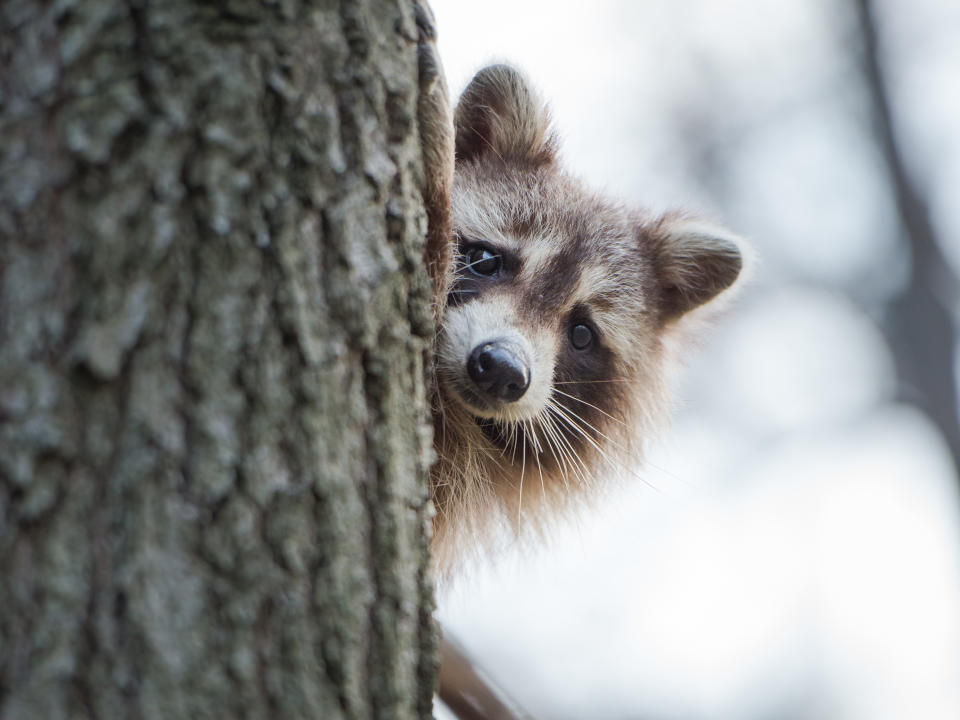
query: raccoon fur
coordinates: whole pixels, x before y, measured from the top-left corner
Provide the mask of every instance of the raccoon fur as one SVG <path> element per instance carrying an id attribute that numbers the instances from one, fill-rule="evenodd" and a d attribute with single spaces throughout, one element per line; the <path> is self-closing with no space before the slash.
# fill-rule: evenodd
<path id="1" fill-rule="evenodd" d="M 667 404 L 667 373 L 678 360 L 670 350 L 689 313 L 727 294 L 741 275 L 745 257 L 741 241 L 727 231 L 674 212 L 659 216 L 624 207 L 591 191 L 561 166 L 548 110 L 524 76 L 512 66 L 494 65 L 479 71 L 462 94 L 451 122 L 441 74 L 421 97 L 421 133 L 435 156 L 427 159 L 430 232 L 427 252 L 434 283 L 438 328 L 434 356 L 433 404 L 436 459 L 431 478 L 435 509 L 432 548 L 441 575 L 490 542 L 504 526 L 515 535 L 540 532 L 554 518 L 594 495 L 604 478 L 636 465 L 644 442 L 661 421 Z"/>

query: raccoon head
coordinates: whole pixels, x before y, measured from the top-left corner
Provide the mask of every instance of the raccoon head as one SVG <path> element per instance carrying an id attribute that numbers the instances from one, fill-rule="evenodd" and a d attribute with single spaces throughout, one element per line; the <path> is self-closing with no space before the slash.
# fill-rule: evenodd
<path id="1" fill-rule="evenodd" d="M 597 196 L 560 167 L 548 111 L 521 74 L 509 66 L 499 65 L 480 70 L 465 91 L 455 111 L 456 163 L 450 210 L 458 257 L 437 344 L 437 377 L 444 400 L 468 414 L 490 443 L 517 456 L 519 443 L 530 468 L 535 460 L 542 480 L 558 474 L 586 477 L 591 468 L 588 457 L 634 439 L 662 404 L 664 339 L 685 315 L 730 289 L 742 271 L 743 257 L 739 241 L 726 231 L 674 214 L 654 218 Z"/>

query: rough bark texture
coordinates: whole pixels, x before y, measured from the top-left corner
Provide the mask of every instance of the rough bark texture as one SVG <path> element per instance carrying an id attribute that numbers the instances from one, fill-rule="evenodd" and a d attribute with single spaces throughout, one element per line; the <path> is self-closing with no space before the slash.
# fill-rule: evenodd
<path id="1" fill-rule="evenodd" d="M 152 0 L 68 0 L 3 3 L 0 14 L 0 553 L 0 718 L 400 718 L 429 716 L 435 652 L 426 538 L 426 469 L 431 455 L 423 375 L 430 335 L 429 284 L 422 263 L 424 221 L 416 121 L 417 64 L 414 16 L 404 0 L 333 3 Z"/>

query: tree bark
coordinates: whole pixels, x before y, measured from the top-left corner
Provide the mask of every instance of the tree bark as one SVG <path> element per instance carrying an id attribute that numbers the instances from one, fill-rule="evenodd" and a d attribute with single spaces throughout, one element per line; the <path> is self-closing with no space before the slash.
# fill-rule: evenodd
<path id="1" fill-rule="evenodd" d="M 416 27 L 405 0 L 327 3 L 163 0 L 81 0 L 53 3 L 23 0 L 0 8 L 0 584 L 0 718 L 429 718 L 436 644 L 428 568 L 426 475 L 431 453 L 424 378 L 432 329 L 423 252 L 422 173 L 416 123 L 417 83 Z"/>

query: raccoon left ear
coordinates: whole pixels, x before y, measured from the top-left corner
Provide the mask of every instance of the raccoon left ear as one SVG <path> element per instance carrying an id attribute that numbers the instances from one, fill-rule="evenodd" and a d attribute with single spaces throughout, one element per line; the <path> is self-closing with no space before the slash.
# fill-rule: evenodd
<path id="1" fill-rule="evenodd" d="M 557 142 L 551 127 L 549 110 L 522 72 L 509 65 L 499 64 L 483 68 L 476 74 L 462 94 L 455 111 L 455 154 L 457 163 L 479 159 L 491 154 L 503 161 L 519 162 L 534 167 L 548 165 L 555 160 Z"/>
<path id="2" fill-rule="evenodd" d="M 743 273 L 746 255 L 743 240 L 721 227 L 700 221 L 681 219 L 663 219 L 649 235 L 653 248 L 655 265 L 661 290 L 661 317 L 664 322 L 669 322 L 710 301 L 734 286 Z"/>

